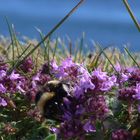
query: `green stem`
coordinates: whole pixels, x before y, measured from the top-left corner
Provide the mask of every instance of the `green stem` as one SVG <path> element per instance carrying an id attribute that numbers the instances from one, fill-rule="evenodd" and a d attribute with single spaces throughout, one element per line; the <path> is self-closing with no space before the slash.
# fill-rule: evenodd
<path id="1" fill-rule="evenodd" d="M 134 15 L 127 1 L 128 0 L 123 0 L 124 4 L 125 4 L 126 8 L 128 11 L 131 17 L 137 28 L 140 33 L 140 25 Z"/>
<path id="2" fill-rule="evenodd" d="M 127 53 L 133 61 L 137 66 L 139 68 L 140 68 L 139 64 L 137 62 L 128 49 L 126 47 L 124 48 Z"/>
<path id="3" fill-rule="evenodd" d="M 49 38 L 51 34 L 55 32 L 58 27 L 61 26 L 64 21 L 70 17 L 73 13 L 84 1 L 85 0 L 80 0 L 80 2 L 66 15 L 63 19 L 58 22 L 58 25 L 57 23 L 55 27 L 54 25 L 54 27 L 41 41 L 27 54 L 23 59 L 16 62 L 13 67 L 9 69 L 8 74 L 12 74 L 10 73 L 16 68 L 28 57 L 42 44 L 45 40 Z"/>

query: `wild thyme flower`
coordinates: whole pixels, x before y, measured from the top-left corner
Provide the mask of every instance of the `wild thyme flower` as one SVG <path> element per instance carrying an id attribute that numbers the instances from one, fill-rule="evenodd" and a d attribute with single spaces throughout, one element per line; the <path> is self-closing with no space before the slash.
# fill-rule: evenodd
<path id="1" fill-rule="evenodd" d="M 85 91 L 83 92 L 87 92 L 88 89 L 92 89 L 92 91 L 95 87 L 95 86 L 91 81 L 91 76 L 87 74 L 83 73 L 85 74 L 80 75 L 79 78 L 80 79 L 79 82 L 80 89 L 81 88 Z"/>
<path id="2" fill-rule="evenodd" d="M 38 85 L 38 87 L 41 86 L 45 85 L 47 82 L 51 80 L 51 78 L 49 74 L 46 74 L 42 73 L 39 71 L 40 72 L 36 72 L 38 73 L 32 77 L 32 85 L 35 89 Z"/>
<path id="3" fill-rule="evenodd" d="M 75 85 L 73 90 L 75 97 L 79 98 L 79 97 L 85 93 L 90 89 L 90 90 L 94 90 L 95 86 L 91 81 L 91 78 L 86 76 L 81 76 L 83 77 L 79 78 L 79 83 L 78 83 Z"/>
<path id="4" fill-rule="evenodd" d="M 86 124 L 85 122 L 85 125 L 83 126 L 84 130 L 88 133 L 92 132 L 96 132 L 95 124 L 93 124 L 89 119 Z"/>
<path id="5" fill-rule="evenodd" d="M 58 68 L 58 66 L 55 61 L 56 60 L 52 60 L 50 63 L 51 69 L 52 70 L 51 73 L 54 74 L 55 74 L 55 70 L 56 72 Z"/>
<path id="6" fill-rule="evenodd" d="M 31 81 L 33 89 L 34 88 L 38 87 L 37 86 L 37 82 L 40 81 L 40 73 L 38 73 L 32 77 L 32 81 Z"/>
<path id="7" fill-rule="evenodd" d="M 97 69 L 92 72 L 92 76 L 95 77 L 100 81 L 106 81 L 108 79 L 107 72 L 102 72 L 101 69 Z"/>
<path id="8" fill-rule="evenodd" d="M 127 68 L 123 69 L 120 73 L 120 76 L 119 83 L 124 84 L 130 86 L 128 87 L 132 86 L 136 86 L 136 84 L 140 82 L 140 75 L 139 77 L 140 73 L 140 69 L 135 67 L 129 67 L 131 68 Z M 127 84 L 126 83 L 127 81 Z"/>
<path id="9" fill-rule="evenodd" d="M 122 67 L 118 61 L 114 66 L 117 72 L 121 72 L 122 71 Z"/>
<path id="10" fill-rule="evenodd" d="M 27 92 L 24 90 L 24 86 L 23 82 L 19 81 L 17 84 L 16 89 L 22 93 L 23 93 Z"/>
<path id="11" fill-rule="evenodd" d="M 69 120 L 71 121 L 67 121 L 63 123 L 61 123 L 60 128 L 58 132 L 58 136 L 60 135 L 61 138 L 71 140 L 69 139 L 74 139 L 85 140 L 85 136 L 86 132 L 83 128 L 83 126 L 80 120 L 76 119 L 78 120 L 74 119 Z"/>
<path id="12" fill-rule="evenodd" d="M 135 86 L 130 86 L 132 87 L 128 87 L 120 89 L 118 97 L 119 100 L 128 101 L 126 102 L 130 101 L 128 102 L 133 102 L 139 100 L 140 96 L 139 98 L 139 93 L 137 91 Z"/>
<path id="13" fill-rule="evenodd" d="M 86 69 L 85 69 L 83 64 L 74 63 L 71 58 L 66 58 L 68 59 L 63 60 L 61 64 L 61 65 L 58 66 L 57 69 L 54 70 L 56 71 L 55 74 L 56 78 L 69 81 L 77 82 L 79 78 L 80 79 L 82 76 L 83 75 L 88 75 L 88 74 L 90 75 Z"/>
<path id="14" fill-rule="evenodd" d="M 113 132 L 112 131 L 112 135 L 111 140 L 132 140 L 133 138 L 132 139 L 132 134 L 126 130 L 122 129 L 118 129 L 120 130 L 117 130 Z"/>
<path id="15" fill-rule="evenodd" d="M 133 83 L 137 82 L 140 82 L 140 69 L 138 68 L 133 68 L 130 73 L 131 75 L 130 74 L 129 80 L 135 82 Z M 129 69 L 128 68 L 128 70 L 129 70 Z"/>
<path id="16" fill-rule="evenodd" d="M 27 73 L 33 71 L 34 67 L 34 63 L 31 57 L 30 57 L 26 59 L 25 59 L 22 64 L 21 64 L 19 68 L 25 73 Z"/>
<path id="17" fill-rule="evenodd" d="M 42 66 L 41 70 L 41 74 L 51 74 L 51 75 L 55 74 L 56 70 L 57 72 L 58 67 L 55 61 L 56 60 L 52 60 L 52 61 L 49 62 L 51 63 L 47 62 Z"/>
<path id="18" fill-rule="evenodd" d="M 61 65 L 56 67 L 55 65 L 55 75 L 57 79 L 58 77 L 58 79 L 70 82 L 72 84 L 75 91 L 76 94 L 79 86 L 82 94 L 83 93 L 87 91 L 87 89 L 94 89 L 95 87 L 95 86 L 91 81 L 91 76 L 87 69 L 85 68 L 83 64 L 74 63 L 71 58 L 67 58 L 66 60 L 62 61 Z"/>
<path id="19" fill-rule="evenodd" d="M 135 91 L 136 91 L 136 95 L 134 96 L 133 97 L 138 100 L 140 101 L 140 84 L 139 82 L 136 86 Z"/>
<path id="20" fill-rule="evenodd" d="M 116 86 L 119 87 L 117 82 L 118 78 L 114 75 L 109 76 L 108 72 L 104 72 L 100 69 L 96 69 L 90 74 L 84 65 L 73 62 L 71 58 L 66 58 L 68 59 L 63 60 L 60 65 L 57 65 L 55 61 L 50 61 L 51 64 L 45 63 L 40 71 L 36 75 L 32 77 L 31 84 L 30 92 L 32 95 L 32 97 L 35 96 L 36 90 L 41 86 L 45 86 L 46 82 L 52 80 L 52 77 L 56 79 L 68 82 L 70 84 L 70 88 L 69 95 L 63 98 L 63 105 L 59 107 L 63 113 L 59 117 L 60 123 L 59 127 L 53 128 L 54 133 L 57 133 L 60 138 L 65 139 L 80 139 L 85 140 L 87 134 L 94 134 L 96 131 L 96 122 L 102 122 L 108 116 L 110 112 L 107 100 L 106 99 L 107 93 L 111 91 L 112 88 Z M 118 68 L 121 76 L 119 83 L 123 85 L 119 92 L 119 99 L 122 100 L 138 101 L 140 97 L 139 94 L 140 88 L 138 80 L 135 85 L 131 84 L 128 88 L 126 83 L 130 81 L 132 74 L 133 69 L 131 72 Z M 114 138 L 117 133 L 113 132 L 111 137 Z M 121 136 L 125 134 L 121 131 L 117 131 L 122 133 Z M 124 94 L 122 93 L 126 91 L 124 90 L 128 91 Z"/>
<path id="21" fill-rule="evenodd" d="M 6 88 L 2 85 L 4 84 L 0 84 L 0 93 L 6 93 Z"/>
<path id="22" fill-rule="evenodd" d="M 0 70 L 0 81 L 4 79 L 3 78 L 6 76 L 6 71 L 4 70 Z"/>
<path id="23" fill-rule="evenodd" d="M 7 102 L 2 98 L 0 96 L 0 106 L 4 106 L 2 107 L 7 106 Z"/>
<path id="24" fill-rule="evenodd" d="M 122 73 L 120 74 L 121 76 L 119 80 L 120 80 L 120 83 L 123 83 L 129 80 L 129 78 L 130 74 L 128 73 Z"/>
<path id="25" fill-rule="evenodd" d="M 92 82 L 95 86 L 95 90 L 96 92 L 101 91 L 106 92 L 104 91 L 109 91 L 112 87 L 116 85 L 116 82 L 117 80 L 115 76 L 108 76 L 106 72 L 102 72 L 101 69 L 96 69 L 98 70 L 94 70 L 92 73 L 92 81 L 91 79 Z"/>
<path id="26" fill-rule="evenodd" d="M 63 105 L 62 109 L 64 113 L 62 115 L 62 120 L 60 126 L 57 130 L 57 133 L 61 138 L 66 139 L 73 139 L 77 138 L 78 139 L 82 138 L 84 140 L 86 135 L 86 133 L 90 133 L 95 132 L 95 128 L 94 123 L 88 121 L 90 117 L 90 116 L 87 115 L 86 108 L 86 99 L 83 94 L 77 98 L 75 94 L 71 94 L 73 95 L 70 97 L 65 97 L 64 100 L 64 107 Z"/>
<path id="27" fill-rule="evenodd" d="M 61 65 L 59 66 L 56 74 L 56 77 L 61 80 L 61 79 L 65 79 L 69 81 L 71 80 L 75 81 L 78 74 L 78 65 L 77 64 L 73 62 L 71 58 L 67 58 L 66 60 L 62 61 Z"/>
<path id="28" fill-rule="evenodd" d="M 13 81 L 21 78 L 19 74 L 17 72 L 16 74 L 14 70 L 10 75 L 9 77 L 11 81 Z"/>
<path id="29" fill-rule="evenodd" d="M 27 79 L 28 83 L 26 85 L 28 84 L 28 89 L 26 89 L 26 91 L 28 98 L 32 101 L 34 101 L 37 91 L 39 91 L 42 86 L 44 86 L 47 82 L 51 80 L 51 78 L 49 74 L 42 73 L 41 70 L 37 72 L 35 76 L 34 74 L 29 81 Z"/>
<path id="30" fill-rule="evenodd" d="M 125 69 L 123 73 L 122 72 L 122 76 L 125 75 L 126 79 L 123 84 L 123 85 L 120 86 L 123 88 L 119 90 L 119 93 L 118 98 L 121 100 L 133 101 L 137 101 L 140 100 L 140 78 L 139 73 L 140 75 L 140 69 L 138 68 L 132 67 L 134 68 L 129 68 Z"/>
<path id="31" fill-rule="evenodd" d="M 4 70 L 1 70 L 1 73 L 0 78 L 1 76 L 0 83 L 0 88 L 1 92 L 6 92 L 10 93 L 21 92 L 21 93 L 26 91 L 23 89 L 24 85 L 24 81 L 25 81 L 23 76 L 22 76 L 15 71 L 14 71 L 9 75 L 8 76 Z"/>
<path id="32" fill-rule="evenodd" d="M 96 130 L 94 122 L 96 120 L 92 119 L 91 121 L 91 115 L 92 114 L 88 115 L 89 112 L 86 111 L 86 108 L 87 104 L 85 99 L 84 95 L 83 95 L 78 98 L 78 99 L 74 97 L 74 96 L 69 99 L 67 98 L 65 98 L 64 103 L 65 105 L 63 109 L 64 111 L 64 113 L 62 117 L 62 121 L 59 128 L 57 130 L 58 135 L 62 137 L 60 138 L 67 139 L 80 139 L 85 140 L 85 137 L 87 133 L 95 133 Z M 94 118 L 93 116 L 92 118 Z"/>
<path id="33" fill-rule="evenodd" d="M 135 67 L 130 67 L 132 68 L 127 68 L 122 71 L 122 73 L 120 73 L 121 77 L 120 76 L 120 81 L 119 86 L 120 84 L 119 88 L 120 87 L 118 94 L 118 99 L 123 101 L 127 103 L 128 103 L 129 107 L 131 103 L 133 106 L 133 108 L 139 106 L 140 100 L 140 75 L 139 77 L 140 73 L 140 69 Z M 138 111 L 139 113 L 139 109 L 138 107 Z M 121 80 L 124 79 L 126 80 Z"/>
<path id="34" fill-rule="evenodd" d="M 87 112 L 88 113 L 95 118 L 101 120 L 105 118 L 106 117 L 107 117 L 108 112 L 109 114 L 109 109 L 105 99 L 104 96 L 99 95 L 95 95 L 97 96 L 94 96 L 90 98 L 87 100 L 87 104 L 86 108 Z"/>

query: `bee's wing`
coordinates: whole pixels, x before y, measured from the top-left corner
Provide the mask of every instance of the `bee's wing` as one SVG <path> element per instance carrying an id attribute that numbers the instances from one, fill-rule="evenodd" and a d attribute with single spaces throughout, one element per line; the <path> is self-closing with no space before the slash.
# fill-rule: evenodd
<path id="1" fill-rule="evenodd" d="M 69 89 L 68 85 L 64 84 L 62 86 L 64 90 L 68 93 L 69 93 Z"/>

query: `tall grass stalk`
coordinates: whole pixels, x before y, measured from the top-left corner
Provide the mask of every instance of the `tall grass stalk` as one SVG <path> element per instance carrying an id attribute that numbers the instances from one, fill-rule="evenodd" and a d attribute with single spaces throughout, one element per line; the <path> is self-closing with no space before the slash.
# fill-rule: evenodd
<path id="1" fill-rule="evenodd" d="M 118 75 L 119 75 L 118 71 L 116 69 L 113 64 L 110 60 L 107 55 L 103 49 L 100 45 L 99 43 L 98 46 L 100 49 L 100 50 L 104 55 L 114 70 Z"/>
<path id="2" fill-rule="evenodd" d="M 52 36 L 52 32 L 53 33 L 67 20 L 75 11 L 84 1 L 85 0 L 80 0 L 80 1 L 74 8 L 73 7 L 71 11 L 70 9 L 70 12 L 61 20 L 59 20 L 61 21 L 57 23 L 51 31 L 50 29 L 50 31 L 37 45 L 30 51 L 29 52 L 24 58 L 23 56 L 23 59 L 16 62 L 13 67 L 9 69 L 8 74 L 12 74 L 10 73 L 21 64 L 22 64 L 22 62 L 34 52 L 44 41 L 50 37 L 51 34 Z"/>
<path id="3" fill-rule="evenodd" d="M 136 65 L 139 69 L 140 68 L 139 64 L 137 62 L 128 49 L 126 47 L 124 48 L 127 53 Z"/>
<path id="4" fill-rule="evenodd" d="M 12 58 L 13 62 L 12 66 L 14 66 L 15 53 L 14 48 L 14 37 L 11 25 L 9 23 L 8 19 L 6 17 L 6 22 L 8 26 L 8 28 L 10 35 L 11 40 L 12 52 Z M 9 45 L 9 47 L 10 47 L 10 46 Z"/>
<path id="5" fill-rule="evenodd" d="M 129 4 L 128 4 L 127 0 L 123 0 L 124 4 L 125 4 L 126 8 L 128 11 L 131 17 L 137 28 L 140 33 L 140 25 L 134 15 L 131 9 Z"/>

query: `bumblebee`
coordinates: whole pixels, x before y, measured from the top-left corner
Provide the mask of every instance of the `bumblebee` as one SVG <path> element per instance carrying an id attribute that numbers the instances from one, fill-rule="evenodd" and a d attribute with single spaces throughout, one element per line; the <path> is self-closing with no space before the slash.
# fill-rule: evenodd
<path id="1" fill-rule="evenodd" d="M 62 108 L 64 107 L 63 98 L 68 96 L 69 94 L 69 85 L 63 82 L 56 80 L 52 80 L 54 81 L 50 81 L 44 86 L 45 90 L 44 92 L 44 89 L 43 89 L 37 92 L 35 100 L 37 106 L 43 116 L 48 119 L 55 120 L 61 120 L 61 117 L 63 113 L 63 109 Z M 47 92 L 46 90 L 47 88 Z"/>

